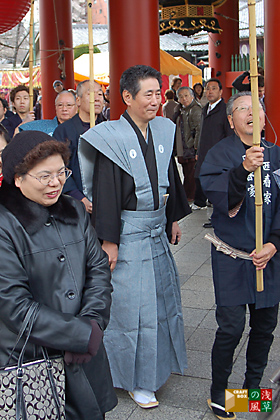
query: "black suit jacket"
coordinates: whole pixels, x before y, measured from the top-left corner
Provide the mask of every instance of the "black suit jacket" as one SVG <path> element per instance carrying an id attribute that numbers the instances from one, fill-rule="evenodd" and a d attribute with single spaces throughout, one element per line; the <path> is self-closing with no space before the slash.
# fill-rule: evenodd
<path id="1" fill-rule="evenodd" d="M 229 136 L 233 134 L 233 131 L 230 127 L 226 114 L 226 105 L 223 99 L 215 106 L 216 107 L 207 114 L 209 103 L 203 108 L 202 113 L 201 129 L 198 150 L 198 159 L 196 164 L 195 173 L 195 177 L 198 178 L 201 166 L 203 162 L 208 151 L 217 143 L 224 138 Z"/>

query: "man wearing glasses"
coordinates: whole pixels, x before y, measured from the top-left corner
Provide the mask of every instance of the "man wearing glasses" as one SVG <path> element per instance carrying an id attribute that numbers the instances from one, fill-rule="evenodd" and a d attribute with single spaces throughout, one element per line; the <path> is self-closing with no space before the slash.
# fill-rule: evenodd
<path id="1" fill-rule="evenodd" d="M 232 369 L 234 352 L 242 336 L 245 324 L 246 307 L 248 304 L 250 315 L 250 330 L 246 356 L 246 369 L 243 387 L 247 389 L 259 388 L 273 339 L 273 332 L 277 324 L 278 306 L 280 299 L 280 284 L 278 280 L 280 265 L 280 195 L 274 172 L 280 168 L 280 148 L 264 140 L 261 141 L 261 147 L 253 146 L 253 127 L 252 100 L 250 92 L 240 92 L 229 99 L 227 106 L 228 121 L 235 134 L 222 140 L 209 150 L 201 168 L 200 179 L 203 190 L 213 205 L 212 222 L 215 236 L 212 248 L 212 265 L 216 302 L 216 317 L 218 328 L 212 351 L 212 375 L 211 398 L 208 402 L 209 406 L 218 418 L 235 418 L 235 414 L 225 412 L 225 391 L 228 387 L 228 379 Z M 262 178 L 263 210 L 263 249 L 256 254 L 255 247 L 255 204 L 254 171 L 261 166 Z M 256 292 L 256 270 L 262 270 L 264 275 L 264 291 Z M 259 106 L 260 134 L 265 122 L 265 116 L 261 103 Z"/>
<path id="2" fill-rule="evenodd" d="M 63 123 L 73 117 L 77 113 L 77 109 L 76 98 L 75 94 L 71 91 L 65 90 L 58 94 L 55 100 L 55 104 L 56 116 L 51 120 L 37 120 L 27 123 L 21 125 L 16 131 L 21 131 L 32 130 L 42 131 L 51 136 L 58 125 Z"/>

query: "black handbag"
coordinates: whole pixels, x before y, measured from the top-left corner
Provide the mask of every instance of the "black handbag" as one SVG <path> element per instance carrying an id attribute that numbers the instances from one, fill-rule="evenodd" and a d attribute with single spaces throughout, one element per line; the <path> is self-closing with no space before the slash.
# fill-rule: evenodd
<path id="1" fill-rule="evenodd" d="M 27 362 L 23 362 L 25 350 L 38 312 L 39 304 L 33 301 L 26 315 L 17 337 L 16 343 L 5 366 L 0 369 L 0 419 L 11 420 L 40 420 L 65 420 L 65 378 L 63 357 L 50 358 L 45 348 L 41 347 L 43 359 Z M 19 355 L 17 365 L 15 366 L 8 366 L 12 356 L 20 340 L 26 332 L 26 339 Z"/>

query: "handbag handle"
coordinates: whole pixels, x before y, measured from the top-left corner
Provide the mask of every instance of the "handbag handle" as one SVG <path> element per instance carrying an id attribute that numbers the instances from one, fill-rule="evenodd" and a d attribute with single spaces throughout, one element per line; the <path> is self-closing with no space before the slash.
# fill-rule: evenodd
<path id="1" fill-rule="evenodd" d="M 33 301 L 26 314 L 19 332 L 17 337 L 16 342 L 11 352 L 8 360 L 5 366 L 6 367 L 9 363 L 14 352 L 19 342 L 27 330 L 26 338 L 18 358 L 17 368 L 16 391 L 16 420 L 27 420 L 27 416 L 25 404 L 23 394 L 23 386 L 22 382 L 24 373 L 22 366 L 25 350 L 30 337 L 31 333 L 39 308 L 40 304 Z M 60 403 L 57 392 L 52 372 L 52 364 L 48 356 L 47 350 L 43 347 L 41 347 L 44 359 L 47 365 L 47 373 L 50 384 L 50 386 L 54 400 L 57 413 L 57 419 L 61 420 L 60 407 Z"/>
<path id="2" fill-rule="evenodd" d="M 17 346 L 24 334 L 28 327 L 29 326 L 29 334 L 26 340 L 25 341 L 25 345 L 26 345 L 30 335 L 35 319 L 32 319 L 32 322 L 30 326 L 29 325 L 30 321 L 32 317 L 34 317 L 36 311 L 36 315 L 40 306 L 38 302 L 33 301 L 26 314 L 19 332 L 16 339 L 16 342 L 4 367 L 4 369 L 8 365 Z"/>

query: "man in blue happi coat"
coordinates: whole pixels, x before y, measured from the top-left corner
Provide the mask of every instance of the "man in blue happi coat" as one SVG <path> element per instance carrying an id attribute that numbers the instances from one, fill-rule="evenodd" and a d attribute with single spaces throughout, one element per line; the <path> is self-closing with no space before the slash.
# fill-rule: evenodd
<path id="1" fill-rule="evenodd" d="M 246 356 L 246 371 L 243 387 L 249 389 L 258 388 L 268 359 L 268 355 L 273 339 L 273 332 L 277 324 L 278 306 L 280 299 L 280 284 L 279 280 L 280 258 L 280 196 L 273 172 L 280 168 L 280 148 L 262 140 L 261 147 L 253 146 L 253 122 L 251 92 L 241 92 L 231 97 L 227 105 L 227 115 L 234 134 L 222 140 L 209 151 L 201 168 L 200 177 L 201 185 L 214 208 L 212 218 L 216 242 L 222 240 L 229 253 L 237 253 L 237 258 L 233 258 L 212 246 L 212 264 L 216 303 L 216 316 L 218 327 L 212 351 L 212 375 L 211 398 L 207 403 L 218 418 L 235 418 L 235 413 L 225 411 L 225 390 L 228 386 L 228 378 L 232 369 L 234 351 L 240 340 L 244 329 L 246 308 L 248 303 L 250 314 L 250 330 Z M 258 254 L 255 250 L 255 205 L 254 172 L 258 167 L 262 167 L 263 219 L 263 248 Z M 264 291 L 256 292 L 256 270 L 264 269 Z M 260 133 L 264 126 L 265 116 L 261 103 L 259 107 Z"/>
<path id="2" fill-rule="evenodd" d="M 127 109 L 119 120 L 102 123 L 83 134 L 80 141 L 79 154 L 84 190 L 90 199 L 90 190 L 93 189 L 93 220 L 98 236 L 103 243 L 102 247 L 107 252 L 112 272 L 113 295 L 110 322 L 105 333 L 105 345 L 110 363 L 114 386 L 127 390 L 136 403 L 143 408 L 151 408 L 159 405 L 154 393 L 164 384 L 172 372 L 183 373 L 186 363 L 186 357 L 180 296 L 180 286 L 177 269 L 168 244 L 168 238 L 173 244 L 180 240 L 181 232 L 177 222 L 190 211 L 172 154 L 175 125 L 168 119 L 156 116 L 161 100 L 161 74 L 149 66 L 138 65 L 127 69 L 121 77 L 120 90 Z"/>

